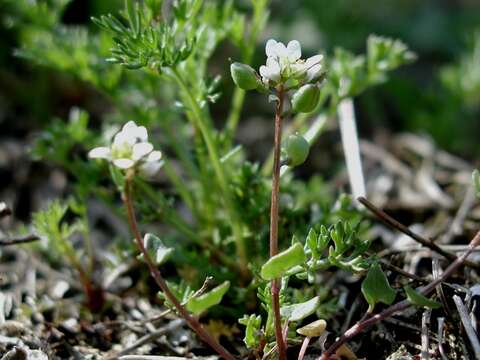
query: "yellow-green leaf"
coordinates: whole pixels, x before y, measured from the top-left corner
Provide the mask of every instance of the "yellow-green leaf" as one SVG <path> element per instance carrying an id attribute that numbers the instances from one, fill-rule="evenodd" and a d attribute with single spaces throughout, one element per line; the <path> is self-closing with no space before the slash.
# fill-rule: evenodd
<path id="1" fill-rule="evenodd" d="M 287 319 L 292 322 L 293 321 L 299 321 L 313 314 L 318 307 L 320 303 L 320 298 L 317 296 L 305 302 L 291 305 L 285 306 L 280 309 L 281 316 Z"/>
<path id="2" fill-rule="evenodd" d="M 421 294 L 411 287 L 407 285 L 404 288 L 408 301 L 414 305 L 419 306 L 426 307 L 434 309 L 441 307 L 441 304 L 433 300 L 432 300 Z"/>
<path id="3" fill-rule="evenodd" d="M 191 298 L 186 305 L 187 309 L 197 315 L 198 315 L 205 311 L 211 307 L 216 305 L 220 303 L 223 297 L 228 290 L 230 286 L 230 281 L 225 281 L 225 282 L 206 293 L 202 295 L 195 297 Z"/>
<path id="4" fill-rule="evenodd" d="M 271 258 L 262 266 L 261 271 L 261 277 L 265 280 L 270 280 L 274 279 L 279 278 L 285 274 L 288 270 L 296 266 L 304 263 L 305 259 L 305 255 L 303 247 L 300 243 L 294 243 L 291 247 L 284 251 L 276 255 Z"/>

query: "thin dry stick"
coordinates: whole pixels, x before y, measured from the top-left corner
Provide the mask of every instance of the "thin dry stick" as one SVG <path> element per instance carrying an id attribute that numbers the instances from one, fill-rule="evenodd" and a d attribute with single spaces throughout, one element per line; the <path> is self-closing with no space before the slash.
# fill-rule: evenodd
<path id="1" fill-rule="evenodd" d="M 363 331 L 383 320 L 412 306 L 411 302 L 407 300 L 404 300 L 389 307 L 379 314 L 374 314 L 368 317 L 364 320 L 358 322 L 348 330 L 323 353 L 317 360 L 330 360 L 332 356 L 339 347 L 346 343 Z M 437 286 L 448 278 L 465 262 L 468 257 L 480 243 L 480 230 L 471 241 L 468 246 L 468 250 L 451 263 L 440 277 L 424 287 L 415 289 L 420 293 L 425 296 L 432 292 Z"/>
<path id="2" fill-rule="evenodd" d="M 274 160 L 272 180 L 271 205 L 270 218 L 270 258 L 278 254 L 278 225 L 279 209 L 278 202 L 280 182 L 280 155 L 281 145 L 282 117 L 284 92 L 282 88 L 278 92 L 279 101 L 276 108 L 275 119 L 274 152 Z M 279 279 L 275 279 L 271 281 L 272 304 L 274 316 L 275 333 L 278 350 L 279 360 L 286 360 L 286 346 L 282 334 L 279 299 L 279 294 L 280 288 Z"/>
<path id="3" fill-rule="evenodd" d="M 378 208 L 365 198 L 360 196 L 357 200 L 361 203 L 370 211 L 383 222 L 387 225 L 396 229 L 405 234 L 417 242 L 426 247 L 436 252 L 449 260 L 454 261 L 457 259 L 456 255 L 443 249 L 432 241 L 431 239 L 427 239 L 409 229 L 409 228 L 393 218 L 382 210 Z M 477 270 L 480 270 L 480 264 L 475 263 L 467 260 L 464 264 Z"/>
<path id="4" fill-rule="evenodd" d="M 149 254 L 144 245 L 137 223 L 133 206 L 132 191 L 132 175 L 128 174 L 126 179 L 123 199 L 127 212 L 128 221 L 135 238 L 137 244 L 149 269 L 152 276 L 165 295 L 165 296 L 174 306 L 179 313 L 186 321 L 191 328 L 196 332 L 199 337 L 209 345 L 223 358 L 227 360 L 235 360 L 234 356 L 220 344 L 205 330 L 196 317 L 192 316 L 173 294 L 167 284 L 158 268 L 154 264 Z"/>
<path id="5" fill-rule="evenodd" d="M 19 238 L 7 239 L 0 239 L 0 247 L 4 247 L 9 246 L 23 244 L 32 242 L 37 241 L 40 239 L 37 235 L 28 235 L 24 237 Z"/>
<path id="6" fill-rule="evenodd" d="M 430 359 L 429 352 L 429 332 L 431 316 L 431 309 L 427 309 L 423 312 L 422 317 L 422 323 L 421 344 L 421 359 L 424 360 L 428 360 Z"/>
<path id="7" fill-rule="evenodd" d="M 443 337 L 444 330 L 444 326 L 445 318 L 441 317 L 437 319 L 438 328 L 437 331 L 438 345 L 438 349 L 442 360 L 448 360 L 443 347 L 443 341 L 444 335 Z"/>
<path id="8" fill-rule="evenodd" d="M 462 322 L 464 328 L 474 352 L 476 359 L 480 359 L 480 343 L 476 332 L 472 325 L 471 320 L 469 316 L 468 311 L 466 307 L 463 303 L 461 299 L 458 295 L 454 295 L 453 298 Z"/>
<path id="9" fill-rule="evenodd" d="M 121 358 L 124 355 L 126 355 L 145 344 L 152 342 L 162 336 L 168 333 L 175 331 L 187 322 L 183 319 L 176 319 L 164 327 L 160 328 L 155 331 L 140 338 L 136 342 L 117 353 L 111 356 L 107 356 L 104 360 L 113 360 Z"/>

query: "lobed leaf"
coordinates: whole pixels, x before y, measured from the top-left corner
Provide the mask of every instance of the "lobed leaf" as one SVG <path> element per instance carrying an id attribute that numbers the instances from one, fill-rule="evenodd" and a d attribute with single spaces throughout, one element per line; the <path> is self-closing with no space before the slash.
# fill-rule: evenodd
<path id="1" fill-rule="evenodd" d="M 375 264 L 376 265 L 372 266 L 368 272 L 366 277 L 362 283 L 361 288 L 362 293 L 369 304 L 369 310 L 373 310 L 373 309 L 377 303 L 381 302 L 388 305 L 392 304 L 395 299 L 396 294 L 396 290 L 391 287 L 386 276 L 379 265 Z"/>

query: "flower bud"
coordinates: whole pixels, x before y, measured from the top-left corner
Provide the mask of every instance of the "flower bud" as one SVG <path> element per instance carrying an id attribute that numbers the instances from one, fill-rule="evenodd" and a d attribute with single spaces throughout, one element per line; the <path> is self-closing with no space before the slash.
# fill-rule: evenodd
<path id="1" fill-rule="evenodd" d="M 300 112 L 307 113 L 313 111 L 317 105 L 319 100 L 320 95 L 320 91 L 317 85 L 308 84 L 303 86 L 298 90 L 294 94 L 292 100 L 292 108 L 294 112 Z"/>
<path id="2" fill-rule="evenodd" d="M 298 134 L 293 134 L 287 138 L 285 151 L 287 156 L 287 165 L 292 166 L 297 166 L 301 164 L 305 161 L 308 156 L 310 146 L 307 140 L 302 136 Z"/>
<path id="3" fill-rule="evenodd" d="M 256 73 L 253 68 L 245 64 L 236 62 L 231 64 L 230 71 L 231 71 L 231 75 L 235 84 L 240 88 L 244 90 L 251 90 L 255 89 L 260 85 L 261 85 Z"/>

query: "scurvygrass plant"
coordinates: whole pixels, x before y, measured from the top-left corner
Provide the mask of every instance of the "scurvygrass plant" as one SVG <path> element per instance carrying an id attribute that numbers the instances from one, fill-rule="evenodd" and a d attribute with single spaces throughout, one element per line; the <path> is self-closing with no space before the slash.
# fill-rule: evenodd
<path id="1" fill-rule="evenodd" d="M 177 298 L 171 290 L 158 267 L 165 259 L 171 251 L 165 248 L 159 239 L 151 235 L 147 235 L 143 238 L 138 227 L 133 202 L 133 186 L 135 177 L 147 173 L 152 174 L 161 167 L 161 152 L 153 149 L 153 145 L 148 142 L 148 135 L 145 127 L 136 125 L 132 120 L 125 124 L 120 132 L 116 134 L 111 147 L 97 147 L 89 152 L 90 158 L 99 158 L 108 160 L 115 167 L 120 170 L 120 174 L 123 178 L 122 193 L 122 199 L 125 205 L 128 221 L 136 243 L 153 278 L 162 291 L 165 297 L 175 308 L 193 330 L 224 359 L 231 360 L 235 359 L 230 353 L 211 336 L 199 322 L 197 318 L 191 314 Z M 217 298 L 218 290 L 212 290 L 208 297 L 203 299 L 203 302 L 209 302 L 211 298 Z M 156 264 L 147 249 L 153 245 L 155 253 Z M 148 243 L 156 240 L 156 244 Z"/>
<path id="2" fill-rule="evenodd" d="M 362 291 L 372 312 L 378 303 L 392 304 L 397 293 L 391 287 L 377 258 L 369 255 L 368 224 L 346 195 L 335 200 L 328 186 L 316 176 L 309 181 L 297 180 L 287 170 L 303 165 L 309 155 L 311 145 L 317 140 L 343 100 L 355 97 L 369 87 L 386 81 L 388 72 L 413 59 L 412 53 L 400 41 L 373 36 L 368 38 L 365 55 L 355 55 L 343 49 L 302 59 L 302 46 L 296 39 L 286 44 L 272 39 L 265 44 L 266 61 L 257 71 L 251 65 L 258 40 L 268 18 L 268 0 L 252 0 L 247 13 L 238 10 L 232 1 L 196 0 L 125 2 L 125 9 L 118 15 L 104 15 L 94 19 L 99 29 L 73 28 L 59 22 L 65 3 L 52 1 L 55 17 L 41 21 L 42 8 L 23 0 L 11 3 L 22 15 L 17 22 L 34 19 L 21 27 L 24 33 L 18 55 L 86 82 L 107 98 L 113 110 L 101 117 L 101 125 L 90 119 L 86 111 L 74 110 L 68 120 L 54 119 L 32 147 L 35 157 L 65 170 L 73 179 L 72 193 L 78 202 L 96 198 L 118 216 L 127 218 L 136 246 L 129 254 L 139 253 L 160 289 L 165 303 L 183 317 L 200 338 L 225 359 L 235 358 L 202 325 L 198 317 L 220 302 L 245 326 L 244 344 L 258 358 L 277 352 L 280 359 L 286 359 L 287 344 L 318 336 L 320 327 L 329 326 L 319 319 L 337 310 L 329 289 L 318 283 L 317 275 L 328 269 L 338 269 L 365 276 Z M 256 90 L 274 104 L 274 138 L 271 155 L 263 164 L 248 162 L 245 148 L 234 143 L 247 90 Z M 228 76 L 210 66 L 215 60 L 218 69 L 228 68 L 228 61 L 214 56 L 219 46 L 228 42 L 234 46 L 240 62 L 230 63 L 230 72 L 236 86 L 222 122 L 211 108 L 228 90 Z M 184 279 L 179 286 L 166 281 L 160 267 L 168 260 Z M 220 284 L 205 291 L 193 291 L 210 275 Z M 162 236 L 142 232 L 143 225 L 164 224 Z M 319 318 L 316 326 L 305 329 L 302 322 L 310 316 Z M 125 211 L 115 206 L 120 192 Z M 115 186 L 102 181 L 109 172 Z M 330 351 L 332 355 L 344 344 L 343 340 Z M 61 249 L 63 245 L 53 241 L 51 245 Z M 308 352 L 308 340 L 300 353 Z M 78 250 L 68 247 L 68 256 Z M 85 222 L 85 233 L 92 226 Z"/>
<path id="3" fill-rule="evenodd" d="M 235 63 L 231 65 L 232 78 L 238 86 L 246 90 L 258 89 L 269 93 L 270 99 L 276 104 L 274 126 L 275 130 L 274 141 L 274 155 L 271 196 L 270 225 L 270 257 L 271 265 L 278 253 L 278 230 L 281 153 L 282 129 L 282 118 L 288 111 L 289 106 L 294 112 L 312 112 L 318 104 L 320 91 L 319 84 L 324 73 L 322 65 L 323 55 L 317 55 L 305 60 L 301 59 L 301 44 L 295 40 L 289 42 L 287 46 L 270 38 L 267 43 L 265 50 L 267 57 L 266 65 L 262 65 L 259 70 L 261 78 L 248 65 Z M 275 328 L 275 333 L 279 356 L 281 360 L 286 360 L 286 347 L 283 335 L 280 311 L 280 279 L 262 271 L 262 277 L 271 280 L 271 291 Z M 306 159 L 308 152 L 308 144 L 299 134 L 289 138 L 286 150 L 287 157 L 286 162 L 292 165 L 299 165 Z M 293 267 L 302 257 L 303 249 L 296 247 L 300 250 L 295 253 L 294 249 L 274 267 L 284 266 L 285 258 L 290 261 L 289 267 Z"/>

